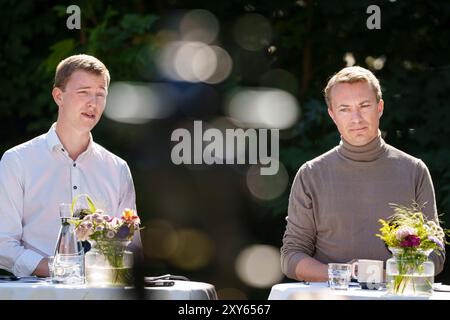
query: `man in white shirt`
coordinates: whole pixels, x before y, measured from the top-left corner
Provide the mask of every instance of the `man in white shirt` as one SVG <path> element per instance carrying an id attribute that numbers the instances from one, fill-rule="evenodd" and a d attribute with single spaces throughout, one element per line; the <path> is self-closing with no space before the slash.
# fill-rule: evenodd
<path id="1" fill-rule="evenodd" d="M 110 79 L 109 72 L 102 62 L 94 57 L 86 55 L 74 55 L 60 62 L 56 70 L 54 87 L 51 95 L 58 106 L 57 121 L 48 132 L 5 152 L 0 162 L 0 267 L 18 276 L 34 275 L 45 276 L 49 275 L 47 257 L 53 254 L 60 226 L 59 203 L 71 203 L 75 196 L 82 194 L 88 194 L 97 206 L 110 215 L 119 216 L 125 208 L 135 209 L 135 192 L 131 173 L 126 162 L 94 142 L 90 132 L 99 121 L 105 107 Z M 142 247 L 138 231 L 132 243 L 136 247 Z"/>

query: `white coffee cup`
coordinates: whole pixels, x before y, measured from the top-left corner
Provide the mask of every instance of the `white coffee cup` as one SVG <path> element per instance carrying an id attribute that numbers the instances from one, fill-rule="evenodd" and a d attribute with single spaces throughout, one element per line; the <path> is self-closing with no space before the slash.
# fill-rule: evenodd
<path id="1" fill-rule="evenodd" d="M 363 289 L 378 289 L 384 281 L 384 276 L 383 261 L 379 260 L 374 260 L 360 259 L 352 264 L 352 277 L 357 279 Z"/>

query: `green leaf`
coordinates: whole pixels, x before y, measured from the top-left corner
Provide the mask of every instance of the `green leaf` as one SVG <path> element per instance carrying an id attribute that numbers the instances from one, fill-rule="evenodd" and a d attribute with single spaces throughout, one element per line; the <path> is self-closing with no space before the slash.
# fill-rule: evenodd
<path id="1" fill-rule="evenodd" d="M 74 39 L 70 38 L 59 41 L 50 47 L 52 52 L 50 56 L 45 60 L 43 62 L 39 67 L 43 69 L 48 73 L 52 73 L 55 71 L 56 67 L 61 60 L 72 54 L 77 44 Z"/>

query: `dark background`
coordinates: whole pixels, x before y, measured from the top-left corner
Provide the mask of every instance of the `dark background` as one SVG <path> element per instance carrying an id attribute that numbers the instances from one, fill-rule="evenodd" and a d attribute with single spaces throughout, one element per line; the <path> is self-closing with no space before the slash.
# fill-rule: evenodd
<path id="1" fill-rule="evenodd" d="M 110 70 L 112 81 L 156 82 L 171 83 L 178 93 L 175 103 L 176 111 L 164 119 L 154 119 L 142 124 L 128 124 L 114 121 L 104 116 L 93 132 L 95 141 L 126 160 L 133 174 L 137 196 L 137 209 L 144 223 L 145 273 L 153 276 L 168 273 L 183 275 L 195 280 L 215 284 L 220 298 L 267 299 L 271 286 L 254 287 L 237 275 L 235 267 L 236 259 L 243 250 L 252 245 L 267 245 L 279 250 L 285 225 L 289 191 L 295 174 L 301 164 L 330 149 L 339 142 L 339 134 L 327 114 L 322 92 L 328 77 L 346 65 L 345 55 L 351 52 L 357 65 L 371 69 L 381 81 L 385 110 L 381 122 L 381 129 L 388 143 L 423 160 L 429 168 L 434 182 L 439 213 L 447 213 L 450 207 L 450 152 L 448 145 L 450 130 L 449 96 L 450 74 L 450 2 L 446 1 L 234 1 L 69 1 L 1 1 L 0 6 L 0 117 L 2 121 L 0 153 L 45 132 L 56 119 L 57 109 L 51 97 L 51 91 L 55 67 L 62 58 L 77 53 L 87 53 L 97 56 Z M 284 69 L 291 75 L 268 84 L 294 94 L 300 106 L 301 116 L 292 127 L 281 131 L 280 158 L 288 175 L 288 182 L 281 195 L 269 202 L 255 198 L 246 185 L 246 165 L 200 166 L 174 166 L 170 160 L 171 132 L 196 120 L 211 121 L 224 115 L 225 95 L 236 87 L 251 87 L 268 86 L 260 76 L 274 69 Z M 164 44 L 158 32 L 165 28 L 175 28 L 182 15 L 192 9 L 206 9 L 217 18 L 220 28 L 215 44 L 227 50 L 233 61 L 233 70 L 226 80 L 217 84 L 193 83 L 166 80 L 156 69 L 155 57 Z M 257 50 L 247 50 L 238 45 L 233 27 L 245 14 L 260 14 L 270 23 L 271 35 Z M 81 10 L 81 30 L 70 30 L 65 26 L 68 15 L 65 10 L 69 4 L 77 4 Z M 381 10 L 381 30 L 369 30 L 366 26 L 367 6 L 377 4 Z M 445 268 L 435 281 L 449 283 L 450 271 L 447 262 Z M 450 218 L 443 214 L 444 227 L 448 227 Z M 243 28 L 240 33 L 251 32 Z"/>

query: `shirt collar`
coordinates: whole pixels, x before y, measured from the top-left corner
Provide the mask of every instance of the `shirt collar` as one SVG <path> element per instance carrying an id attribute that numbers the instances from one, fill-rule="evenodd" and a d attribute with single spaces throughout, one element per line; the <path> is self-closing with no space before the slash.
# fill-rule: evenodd
<path id="1" fill-rule="evenodd" d="M 57 122 L 53 123 L 46 136 L 46 138 L 47 144 L 50 150 L 51 151 L 55 151 L 56 149 L 63 148 L 63 146 L 56 132 L 56 123 Z M 87 148 L 82 154 L 88 153 L 92 152 L 94 146 L 92 134 L 90 132 L 89 135 L 89 142 Z"/>
<path id="2" fill-rule="evenodd" d="M 342 136 L 341 141 L 338 147 L 338 152 L 348 159 L 359 162 L 369 162 L 377 160 L 386 150 L 386 145 L 384 141 L 381 136 L 381 132 L 379 129 L 377 137 L 367 144 L 363 146 L 356 146 L 352 145 L 346 141 Z"/>

